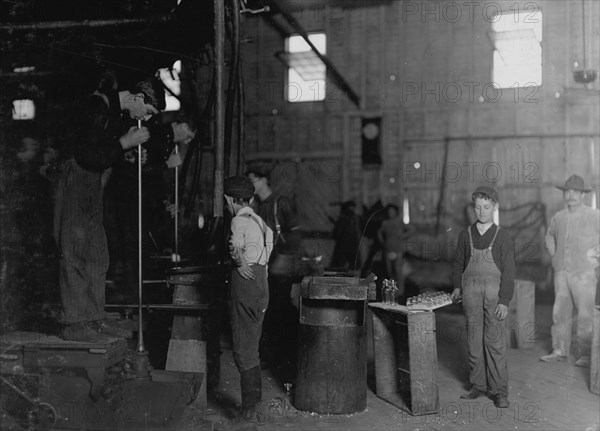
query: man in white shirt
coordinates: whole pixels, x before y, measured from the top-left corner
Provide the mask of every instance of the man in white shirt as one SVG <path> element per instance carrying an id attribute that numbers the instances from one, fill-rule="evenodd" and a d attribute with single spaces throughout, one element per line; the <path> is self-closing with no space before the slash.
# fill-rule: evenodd
<path id="1" fill-rule="evenodd" d="M 552 258 L 554 273 L 555 301 L 553 308 L 553 324 L 551 330 L 553 350 L 551 354 L 543 356 L 539 359 L 544 362 L 566 361 L 570 352 L 572 311 L 574 305 L 577 310 L 577 341 L 579 357 L 575 365 L 589 368 L 592 334 L 592 320 L 597 280 L 595 269 L 598 265 L 598 256 L 600 233 L 600 211 L 591 208 L 583 203 L 583 195 L 592 190 L 584 186 L 584 180 L 579 176 L 573 175 L 561 186 L 555 186 L 562 190 L 566 207 L 553 216 L 545 238 L 546 246 Z"/>

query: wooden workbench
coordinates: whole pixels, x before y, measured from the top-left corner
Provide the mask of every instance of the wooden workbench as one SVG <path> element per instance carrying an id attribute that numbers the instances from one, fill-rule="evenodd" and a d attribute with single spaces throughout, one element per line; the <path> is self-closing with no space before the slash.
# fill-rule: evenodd
<path id="1" fill-rule="evenodd" d="M 414 415 L 423 415 L 439 412 L 439 395 L 437 381 L 437 356 L 435 314 L 430 311 L 412 311 L 401 305 L 388 306 L 382 303 L 373 303 L 369 304 L 372 313 L 375 366 L 376 391 L 377 396 Z"/>
<path id="2" fill-rule="evenodd" d="M 3 363 L 3 369 L 6 370 L 10 363 L 19 364 L 26 369 L 45 368 L 63 369 L 68 368 L 79 368 L 84 369 L 91 384 L 90 395 L 91 399 L 97 399 L 103 387 L 105 378 L 105 369 L 123 360 L 127 349 L 127 341 L 119 338 L 111 338 L 104 342 L 85 342 L 69 341 L 45 334 L 29 332 L 15 332 L 7 334 L 3 334 L 0 340 L 4 354 Z"/>

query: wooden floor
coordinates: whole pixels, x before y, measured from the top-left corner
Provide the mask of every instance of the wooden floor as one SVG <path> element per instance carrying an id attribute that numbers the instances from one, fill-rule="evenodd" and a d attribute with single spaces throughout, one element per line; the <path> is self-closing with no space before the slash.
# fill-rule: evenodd
<path id="1" fill-rule="evenodd" d="M 574 358 L 569 362 L 550 364 L 540 362 L 539 357 L 550 350 L 550 337 L 551 305 L 536 305 L 537 341 L 532 348 L 519 350 L 511 348 L 508 353 L 510 379 L 509 384 L 510 409 L 497 409 L 489 399 L 481 398 L 471 401 L 459 399 L 459 395 L 468 389 L 468 368 L 466 346 L 463 338 L 459 340 L 446 329 L 450 327 L 464 330 L 464 319 L 459 305 L 436 310 L 436 315 L 439 369 L 438 378 L 440 401 L 439 414 L 416 417 L 400 410 L 377 397 L 371 389 L 367 389 L 367 409 L 363 412 L 347 415 L 321 415 L 295 411 L 283 412 L 279 408 L 283 390 L 282 382 L 277 382 L 268 371 L 263 371 L 264 389 L 263 398 L 272 408 L 267 421 L 260 429 L 273 430 L 492 430 L 600 430 L 600 397 L 589 392 L 589 368 L 574 367 Z M 233 363 L 230 349 L 225 348 L 222 358 L 222 380 L 216 398 L 211 401 L 207 409 L 200 411 L 191 406 L 186 413 L 190 418 L 203 418 L 216 421 L 231 414 L 239 400 L 239 376 Z M 193 420 L 189 419 L 189 428 L 193 429 Z M 368 384 L 372 387 L 372 372 Z"/>

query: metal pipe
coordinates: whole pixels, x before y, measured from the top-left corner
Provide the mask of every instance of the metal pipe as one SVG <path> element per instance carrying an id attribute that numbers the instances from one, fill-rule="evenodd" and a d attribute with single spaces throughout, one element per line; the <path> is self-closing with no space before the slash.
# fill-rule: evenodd
<path id="1" fill-rule="evenodd" d="M 178 228 L 179 206 L 179 168 L 178 164 L 175 168 L 175 208 L 174 231 L 174 254 L 175 252 L 174 261 L 174 268 L 179 268 L 178 238 Z M 177 155 L 179 154 L 178 145 L 179 144 L 175 143 L 175 154 Z"/>
<path id="2" fill-rule="evenodd" d="M 142 301 L 143 292 L 142 263 L 142 148 L 140 144 L 138 148 L 138 306 L 139 314 L 138 318 L 139 326 L 137 352 L 145 352 L 143 337 Z M 138 119 L 138 129 L 141 129 L 142 125 L 141 120 Z"/>
<path id="3" fill-rule="evenodd" d="M 580 138 L 589 137 L 593 138 L 600 137 L 600 133 L 574 133 L 570 134 L 526 134 L 504 135 L 499 135 L 479 136 L 475 135 L 469 136 L 444 136 L 437 138 L 421 138 L 417 137 L 413 138 L 405 138 L 402 142 L 440 142 L 446 140 L 452 141 L 459 140 L 469 140 L 473 141 L 480 140 L 492 140 L 515 139 L 522 139 L 535 138 L 539 139 L 566 138 L 573 138 L 578 137 Z"/>
<path id="4" fill-rule="evenodd" d="M 165 310 L 188 310 L 192 311 L 195 310 L 214 310 L 214 305 L 204 304 L 188 304 L 190 305 L 182 304 L 144 304 L 143 308 L 150 310 L 152 309 Z M 134 308 L 136 304 L 107 304 L 105 308 Z"/>
<path id="5" fill-rule="evenodd" d="M 65 21 L 46 21 L 23 23 L 16 23 L 0 22 L 0 31 L 8 31 L 12 32 L 17 31 L 51 30 L 56 29 L 63 30 L 67 28 L 76 28 L 87 27 L 91 28 L 98 27 L 124 26 L 131 25 L 144 25 L 168 23 L 172 21 L 172 15 L 166 15 L 162 16 L 156 16 L 145 18 L 111 19 L 97 20 Z"/>

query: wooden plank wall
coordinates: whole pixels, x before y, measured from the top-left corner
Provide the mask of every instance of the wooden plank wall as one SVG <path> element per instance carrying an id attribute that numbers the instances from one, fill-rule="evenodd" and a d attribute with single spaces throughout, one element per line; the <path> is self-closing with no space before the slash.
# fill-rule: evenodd
<path id="1" fill-rule="evenodd" d="M 582 63 L 581 3 L 564 0 L 537 1 L 543 14 L 543 86 L 534 89 L 504 90 L 500 96 L 490 87 L 493 47 L 488 36 L 491 26 L 491 13 L 500 8 L 507 13 L 526 9 L 531 1 L 482 1 L 471 15 L 464 9 L 459 20 L 451 20 L 444 11 L 448 1 L 417 0 L 348 8 L 307 9 L 293 8 L 293 15 L 309 31 L 325 31 L 328 38 L 326 54 L 361 98 L 360 106 L 354 106 L 342 92 L 329 82 L 328 98 L 322 102 L 288 103 L 284 100 L 285 68 L 273 55 L 283 49 L 284 38 L 257 16 L 244 23 L 244 37 L 253 42 L 244 45 L 245 78 L 257 91 L 257 96 L 246 107 L 248 135 L 247 149 L 254 157 L 283 158 L 292 150 L 298 160 L 317 160 L 316 154 L 323 149 L 339 151 L 341 200 L 353 199 L 368 206 L 378 201 L 400 203 L 405 196 L 410 200 L 412 221 L 431 231 L 435 226 L 442 184 L 435 176 L 442 173 L 446 139 L 449 137 L 447 175 L 457 166 L 465 168 L 454 181 L 444 184 L 442 227 L 448 229 L 446 237 L 451 237 L 465 218 L 465 207 L 475 186 L 490 179 L 501 191 L 503 203 L 501 222 L 509 226 L 517 222 L 531 227 L 515 233 L 522 242 L 538 242 L 541 234 L 533 223 L 540 213 L 526 214 L 526 205 L 538 202 L 544 205 L 546 219 L 562 207 L 560 192 L 553 187 L 577 172 L 600 193 L 600 178 L 598 166 L 600 124 L 599 80 L 586 85 L 575 83 L 572 78 L 575 62 Z M 381 151 L 383 162 L 380 167 L 364 167 L 361 162 L 361 117 L 382 117 Z M 599 35 L 600 3 L 589 2 L 587 62 L 600 70 L 600 46 L 588 43 Z M 327 206 L 326 195 L 306 191 L 298 205 L 310 214 L 312 205 Z M 410 170 L 416 160 L 429 172 L 421 182 Z M 478 163 L 471 178 L 464 163 Z M 545 259 L 538 250 L 536 259 Z"/>

